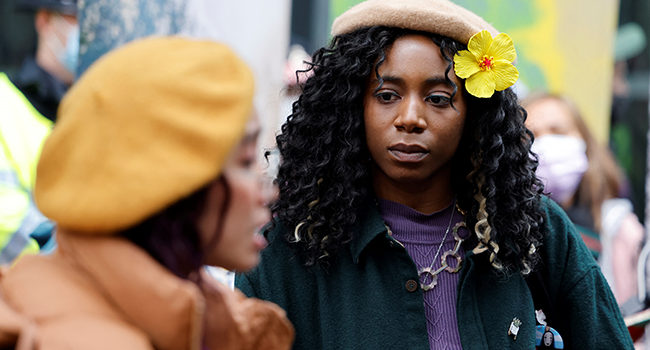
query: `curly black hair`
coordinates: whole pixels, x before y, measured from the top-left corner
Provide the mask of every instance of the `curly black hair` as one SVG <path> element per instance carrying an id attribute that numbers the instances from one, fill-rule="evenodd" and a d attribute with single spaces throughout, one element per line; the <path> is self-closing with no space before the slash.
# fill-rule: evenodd
<path id="1" fill-rule="evenodd" d="M 313 74 L 304 85 L 302 94 L 293 105 L 293 110 L 276 139 L 281 158 L 277 181 L 280 191 L 279 199 L 270 209 L 288 230 L 285 237 L 296 250 L 305 254 L 304 264 L 308 266 L 326 261 L 353 238 L 352 228 L 366 199 L 372 195 L 369 161 L 363 116 L 363 97 L 368 77 L 374 70 L 381 84 L 378 68 L 386 58 L 386 51 L 397 38 L 410 34 L 419 34 L 429 37 L 437 45 L 448 64 L 447 73 L 453 68 L 453 55 L 467 46 L 450 38 L 430 33 L 376 26 L 334 37 L 330 45 L 315 52 L 310 63 Z M 526 275 L 539 259 L 535 248 L 540 246 L 544 218 L 538 202 L 544 186 L 536 177 L 537 158 L 530 150 L 534 135 L 524 126 L 526 111 L 518 105 L 516 95 L 509 89 L 498 91 L 490 98 L 475 98 L 462 90 L 467 102 L 466 123 L 461 141 L 453 159 L 452 184 L 460 207 L 465 209 L 468 227 L 473 227 L 480 244 L 477 248 L 490 250 L 490 260 L 497 271 L 519 271 Z M 456 93 L 457 85 L 447 78 Z"/>

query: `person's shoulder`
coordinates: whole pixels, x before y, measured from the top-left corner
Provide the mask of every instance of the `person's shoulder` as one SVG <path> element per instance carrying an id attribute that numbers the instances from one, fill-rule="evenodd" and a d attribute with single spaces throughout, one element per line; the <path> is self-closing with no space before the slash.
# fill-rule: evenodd
<path id="1" fill-rule="evenodd" d="M 551 199 L 545 196 L 541 196 L 539 202 L 540 207 L 545 216 L 542 228 L 544 235 L 543 239 L 545 245 L 554 244 L 562 244 L 560 245 L 570 244 L 570 242 L 580 238 L 577 233 L 574 225 L 564 210 L 555 202 Z"/>
<path id="2" fill-rule="evenodd" d="M 25 318 L 35 320 L 41 347 L 51 349 L 109 349 L 126 348 L 138 350 L 153 349 L 149 340 L 143 332 L 118 318 L 110 305 L 84 278 L 80 272 L 69 265 L 58 256 L 28 255 L 20 258 L 11 269 L 3 269 L 0 275 L 0 287 L 5 301 L 13 307 Z M 41 320 L 48 320 L 44 324 Z"/>
<path id="3" fill-rule="evenodd" d="M 24 255 L 9 270 L 5 270 L 0 279 L 0 284 L 5 300 L 29 317 L 55 318 L 75 314 L 95 314 L 110 315 L 114 313 L 114 306 L 106 298 L 84 271 L 69 261 L 57 251 L 51 255 Z"/>
<path id="4" fill-rule="evenodd" d="M 25 254 L 17 259 L 12 267 L 8 269 L 6 267 L 0 274 L 0 282 L 5 295 L 10 296 L 14 291 L 20 295 L 21 290 L 31 290 L 46 286 L 52 280 L 61 281 L 65 281 L 64 285 L 70 288 L 74 287 L 68 283 L 74 279 L 69 271 L 63 266 L 60 261 L 52 256 Z"/>
<path id="5" fill-rule="evenodd" d="M 104 350 L 121 349 L 144 350 L 154 350 L 153 345 L 145 333 L 141 330 L 124 321 L 117 319 L 88 314 L 76 314 L 69 317 L 62 317 L 39 327 L 39 341 L 41 348 L 74 350 L 91 349 Z"/>
<path id="6" fill-rule="evenodd" d="M 540 202 L 540 206 L 545 214 L 545 221 L 542 229 L 543 233 L 541 252 L 543 263 L 547 269 L 551 270 L 558 274 L 569 271 L 577 275 L 586 272 L 592 268 L 597 267 L 597 263 L 583 241 L 576 228 L 562 208 L 552 200 L 542 195 Z"/>
<path id="7" fill-rule="evenodd" d="M 556 202 L 546 196 L 541 195 L 539 200 L 539 204 L 541 209 L 545 212 L 547 217 L 549 221 L 557 224 L 561 223 L 562 224 L 571 222 L 566 213 Z"/>

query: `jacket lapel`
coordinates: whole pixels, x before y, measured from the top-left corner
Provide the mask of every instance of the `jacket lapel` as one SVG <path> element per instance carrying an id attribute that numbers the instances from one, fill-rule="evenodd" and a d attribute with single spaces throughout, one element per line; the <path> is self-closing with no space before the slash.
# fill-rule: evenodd
<path id="1" fill-rule="evenodd" d="M 176 277 L 141 249 L 123 238 L 112 236 L 91 236 L 68 234 L 59 234 L 59 248 L 62 254 L 80 269 L 86 273 L 88 278 L 93 281 L 100 291 L 124 316 L 126 320 L 145 332 L 157 349 L 199 350 L 201 345 L 202 320 L 205 309 L 205 301 L 199 289 L 194 283 Z"/>

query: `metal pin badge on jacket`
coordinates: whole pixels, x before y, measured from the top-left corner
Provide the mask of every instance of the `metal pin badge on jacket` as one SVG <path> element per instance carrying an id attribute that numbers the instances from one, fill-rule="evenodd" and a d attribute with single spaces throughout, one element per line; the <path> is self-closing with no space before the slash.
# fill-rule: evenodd
<path id="1" fill-rule="evenodd" d="M 516 340 L 519 329 L 522 323 L 519 319 L 515 317 L 511 323 L 508 331 L 508 335 L 512 335 L 514 336 L 514 340 Z"/>
<path id="2" fill-rule="evenodd" d="M 538 310 L 535 310 L 536 319 L 539 324 L 546 326 L 547 324 L 545 320 L 546 320 L 546 316 L 543 311 L 542 309 Z"/>

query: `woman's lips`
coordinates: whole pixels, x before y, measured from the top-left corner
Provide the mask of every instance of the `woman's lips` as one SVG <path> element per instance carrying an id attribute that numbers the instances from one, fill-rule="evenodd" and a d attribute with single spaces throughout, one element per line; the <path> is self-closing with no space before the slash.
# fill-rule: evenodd
<path id="1" fill-rule="evenodd" d="M 268 244 L 267 240 L 260 234 L 255 234 L 253 238 L 253 240 L 255 247 L 259 250 L 263 250 Z"/>
<path id="2" fill-rule="evenodd" d="M 413 145 L 400 144 L 389 147 L 388 151 L 397 159 L 403 162 L 416 162 L 420 161 L 426 157 L 429 153 L 424 147 L 417 145 Z"/>

